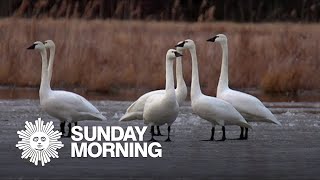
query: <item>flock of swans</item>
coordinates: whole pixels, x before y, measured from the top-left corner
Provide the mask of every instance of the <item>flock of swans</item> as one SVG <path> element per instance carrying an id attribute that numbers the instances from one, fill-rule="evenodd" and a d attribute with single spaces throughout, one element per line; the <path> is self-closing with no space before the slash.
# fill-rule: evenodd
<path id="1" fill-rule="evenodd" d="M 282 125 L 269 110 L 264 106 L 260 100 L 255 97 L 248 94 L 230 89 L 228 85 L 228 52 L 227 37 L 223 34 L 219 34 L 207 40 L 209 42 L 216 42 L 220 44 L 222 48 L 222 60 L 221 71 L 217 91 L 217 97 L 208 96 L 203 94 L 200 87 L 198 65 L 195 42 L 189 39 L 180 42 L 176 45 L 176 49 L 168 49 L 166 56 L 166 82 L 164 90 L 157 90 L 149 92 L 143 95 L 130 105 L 125 113 L 119 121 L 143 120 L 144 123 L 151 126 L 151 141 L 156 141 L 153 136 L 162 136 L 159 126 L 168 124 L 168 136 L 166 141 L 171 141 L 170 136 L 171 126 L 176 119 L 179 113 L 179 108 L 185 100 L 187 96 L 187 87 L 183 77 L 182 62 L 182 54 L 185 49 L 190 51 L 192 62 L 191 103 L 193 112 L 200 117 L 212 123 L 211 134 L 209 141 L 215 140 L 214 135 L 216 126 L 222 126 L 222 136 L 221 141 L 226 140 L 225 130 L 225 126 L 230 125 L 235 125 L 240 126 L 241 130 L 239 139 L 248 139 L 248 128 L 252 128 L 247 122 L 267 122 Z M 28 49 L 35 49 L 40 51 L 42 63 L 41 81 L 39 93 L 41 108 L 51 116 L 60 120 L 60 131 L 65 135 L 65 125 L 67 121 L 69 130 L 66 137 L 71 137 L 71 132 L 72 122 L 76 125 L 78 121 L 87 120 L 106 120 L 102 113 L 83 97 L 72 92 L 52 90 L 50 84 L 52 75 L 55 50 L 55 45 L 52 40 L 48 40 L 43 43 L 39 41 L 34 42 Z M 175 90 L 174 86 L 174 80 L 173 65 L 175 60 L 176 62 L 176 72 L 177 86 Z M 47 49 L 49 49 L 49 62 L 47 55 Z M 155 132 L 155 125 L 157 128 L 157 135 Z"/>

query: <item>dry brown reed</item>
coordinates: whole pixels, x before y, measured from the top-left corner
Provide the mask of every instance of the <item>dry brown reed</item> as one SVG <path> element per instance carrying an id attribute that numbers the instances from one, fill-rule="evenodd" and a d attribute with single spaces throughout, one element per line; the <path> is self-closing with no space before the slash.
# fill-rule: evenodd
<path id="1" fill-rule="evenodd" d="M 39 53 L 25 50 L 33 41 L 50 39 L 54 40 L 57 46 L 52 85 L 55 88 L 81 88 L 87 91 L 100 91 L 125 95 L 132 91 L 141 93 L 153 89 L 164 88 L 165 78 L 165 52 L 179 41 L 189 38 L 196 42 L 202 87 L 206 93 L 215 94 L 220 71 L 221 59 L 221 49 L 218 44 L 206 43 L 207 39 L 219 33 L 224 33 L 228 36 L 229 52 L 229 72 L 230 86 L 234 88 L 261 88 L 267 92 L 295 92 L 305 89 L 320 89 L 320 81 L 318 70 L 320 66 L 319 56 L 320 52 L 319 45 L 320 37 L 319 33 L 320 25 L 312 24 L 246 24 L 224 23 L 192 23 L 156 22 L 97 20 L 91 20 L 63 19 L 59 20 L 47 19 L 38 20 L 30 19 L 18 19 L 11 18 L 0 20 L 0 85 L 13 85 L 19 87 L 38 87 L 40 82 L 41 64 Z M 185 52 L 183 57 L 184 71 L 186 82 L 190 86 L 191 74 L 191 63 L 189 53 Z"/>

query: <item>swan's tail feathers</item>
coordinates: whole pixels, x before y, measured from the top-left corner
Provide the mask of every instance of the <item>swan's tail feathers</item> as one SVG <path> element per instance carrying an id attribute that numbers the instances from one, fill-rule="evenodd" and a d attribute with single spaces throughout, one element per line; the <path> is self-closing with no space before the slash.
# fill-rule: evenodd
<path id="1" fill-rule="evenodd" d="M 269 123 L 273 123 L 278 125 L 281 126 L 283 126 L 281 124 L 270 110 L 271 109 L 265 108 L 267 113 L 266 112 L 266 117 L 265 118 Z"/>
<path id="2" fill-rule="evenodd" d="M 102 113 L 98 114 L 97 113 L 97 118 L 101 120 L 102 121 L 104 121 L 108 119 L 106 117 L 102 115 Z"/>
<path id="3" fill-rule="evenodd" d="M 252 129 L 251 125 L 250 125 L 245 121 L 241 121 L 239 124 L 239 126 L 246 128 Z"/>
<path id="4" fill-rule="evenodd" d="M 266 116 L 266 120 L 270 123 L 273 123 L 278 125 L 281 126 L 283 126 L 281 124 L 274 115 L 275 114 L 271 114 L 273 113 L 268 109 L 269 112 L 267 118 Z"/>
<path id="5" fill-rule="evenodd" d="M 129 112 L 131 113 L 127 113 L 121 117 L 119 121 L 127 121 L 138 120 L 142 120 L 143 118 L 143 113 L 141 112 Z"/>
<path id="6" fill-rule="evenodd" d="M 268 119 L 271 123 L 278 124 L 276 125 L 282 126 L 282 125 L 273 115 L 273 118 Z"/>
<path id="7" fill-rule="evenodd" d="M 82 113 L 83 117 L 84 115 L 83 119 L 90 120 L 98 120 L 103 121 L 108 119 L 106 117 L 101 114 L 103 113 Z"/>

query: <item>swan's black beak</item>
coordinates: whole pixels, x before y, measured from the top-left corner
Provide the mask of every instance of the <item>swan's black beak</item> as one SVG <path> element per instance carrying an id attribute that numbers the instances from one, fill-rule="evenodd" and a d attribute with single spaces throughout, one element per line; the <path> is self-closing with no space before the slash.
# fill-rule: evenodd
<path id="1" fill-rule="evenodd" d="M 34 44 L 29 47 L 26 49 L 35 49 L 36 44 Z"/>
<path id="2" fill-rule="evenodd" d="M 185 41 L 182 42 L 177 44 L 175 47 L 184 47 Z"/>
<path id="3" fill-rule="evenodd" d="M 176 57 L 182 57 L 183 55 L 177 52 L 174 52 Z"/>
<path id="4" fill-rule="evenodd" d="M 218 36 L 214 36 L 214 37 L 207 40 L 209 42 L 215 42 L 215 39 L 219 37 Z"/>

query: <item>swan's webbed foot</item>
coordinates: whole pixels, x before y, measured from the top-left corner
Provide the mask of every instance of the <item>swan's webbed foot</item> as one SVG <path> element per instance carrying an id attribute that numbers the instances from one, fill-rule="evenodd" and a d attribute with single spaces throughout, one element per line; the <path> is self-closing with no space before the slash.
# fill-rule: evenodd
<path id="1" fill-rule="evenodd" d="M 171 139 L 169 137 L 164 141 L 167 142 L 171 142 Z"/>
<path id="2" fill-rule="evenodd" d="M 200 140 L 203 141 L 214 141 L 214 139 L 215 127 L 213 126 L 211 130 L 211 135 L 210 139 L 204 140 Z"/>
<path id="3" fill-rule="evenodd" d="M 159 142 L 153 138 L 153 137 L 148 141 L 151 142 Z"/>
<path id="4" fill-rule="evenodd" d="M 235 140 L 245 140 L 245 137 L 241 136 L 243 137 L 240 136 L 240 137 Z"/>
<path id="5" fill-rule="evenodd" d="M 71 138 L 71 134 L 68 133 L 68 135 L 64 135 L 60 137 L 62 138 Z"/>

